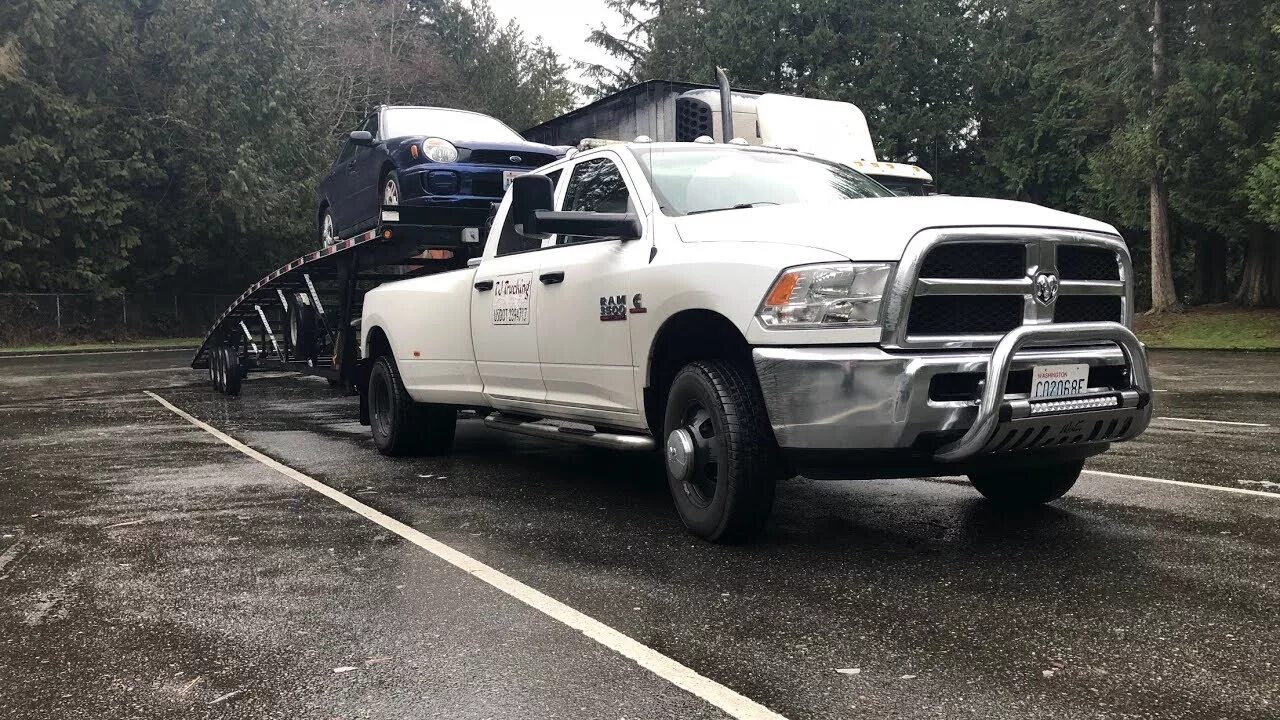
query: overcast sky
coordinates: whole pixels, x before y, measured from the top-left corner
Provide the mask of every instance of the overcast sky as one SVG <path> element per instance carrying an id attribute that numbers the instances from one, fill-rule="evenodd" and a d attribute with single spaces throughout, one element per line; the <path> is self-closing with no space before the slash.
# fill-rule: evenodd
<path id="1" fill-rule="evenodd" d="M 589 32 L 602 23 L 608 23 L 615 31 L 621 28 L 616 15 L 608 11 L 603 0 L 488 0 L 494 12 L 501 21 L 514 19 L 521 25 L 527 37 L 541 36 L 544 43 L 555 50 L 566 60 L 578 60 L 617 66 L 617 61 L 585 40 Z M 580 81 L 581 77 L 576 69 L 571 69 L 570 78 Z"/>

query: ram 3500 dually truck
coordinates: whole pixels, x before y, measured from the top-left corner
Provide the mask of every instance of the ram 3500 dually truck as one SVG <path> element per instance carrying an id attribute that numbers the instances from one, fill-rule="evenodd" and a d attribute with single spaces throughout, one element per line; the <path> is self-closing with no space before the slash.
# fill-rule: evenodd
<path id="1" fill-rule="evenodd" d="M 728 542 L 750 538 L 765 525 L 779 480 L 798 474 L 820 478 L 872 478 L 964 474 L 993 503 L 1030 504 L 1052 501 L 1070 490 L 1087 458 L 1144 431 L 1151 416 L 1151 385 L 1144 349 L 1132 332 L 1132 269 L 1127 249 L 1114 227 L 1025 203 L 960 197 L 897 197 L 848 167 L 792 152 L 722 144 L 622 143 L 589 150 L 517 178 L 498 209 L 481 256 L 464 268 L 384 285 L 366 295 L 362 318 L 362 359 L 369 369 L 361 409 L 381 453 L 448 452 L 460 409 L 482 409 L 488 427 L 627 450 L 660 450 L 674 501 L 686 528 L 705 539 Z"/>

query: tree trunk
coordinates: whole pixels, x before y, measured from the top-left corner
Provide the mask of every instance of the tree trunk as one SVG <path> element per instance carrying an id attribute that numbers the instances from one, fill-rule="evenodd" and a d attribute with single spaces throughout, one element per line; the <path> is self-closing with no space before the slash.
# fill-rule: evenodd
<path id="1" fill-rule="evenodd" d="M 1168 213 L 1168 190 L 1165 180 L 1165 161 L 1163 155 L 1161 124 L 1161 111 L 1166 83 L 1165 54 L 1164 0 L 1153 0 L 1152 106 L 1151 111 L 1151 124 L 1152 142 L 1150 199 L 1151 259 L 1152 312 L 1181 310 L 1174 285 L 1172 270 L 1172 252 Z"/>
<path id="2" fill-rule="evenodd" d="M 1280 237 L 1259 224 L 1250 227 L 1240 287 L 1235 298 L 1237 303 L 1247 306 L 1269 306 L 1280 305 Z"/>
<path id="3" fill-rule="evenodd" d="M 1226 274 L 1227 248 L 1225 240 L 1217 235 L 1201 235 L 1197 243 L 1195 258 L 1196 263 L 1195 278 L 1195 296 L 1198 302 L 1208 304 L 1224 302 L 1227 298 Z"/>

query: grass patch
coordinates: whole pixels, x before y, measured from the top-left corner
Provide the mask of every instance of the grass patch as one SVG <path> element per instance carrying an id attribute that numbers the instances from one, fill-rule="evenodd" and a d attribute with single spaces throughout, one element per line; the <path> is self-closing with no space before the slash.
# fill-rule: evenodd
<path id="1" fill-rule="evenodd" d="M 95 352 L 117 350 L 130 350 L 176 348 L 196 348 L 202 343 L 202 338 L 162 338 L 158 339 L 121 341 L 117 342 L 93 342 L 62 344 L 31 345 L 11 347 L 0 347 L 0 354 L 23 354 L 73 352 Z"/>
<path id="2" fill-rule="evenodd" d="M 1142 314 L 1137 316 L 1135 322 L 1137 334 L 1149 347 L 1159 349 L 1269 350 L 1280 349 L 1280 309 L 1241 308 L 1229 304 L 1189 308 L 1183 313 Z"/>

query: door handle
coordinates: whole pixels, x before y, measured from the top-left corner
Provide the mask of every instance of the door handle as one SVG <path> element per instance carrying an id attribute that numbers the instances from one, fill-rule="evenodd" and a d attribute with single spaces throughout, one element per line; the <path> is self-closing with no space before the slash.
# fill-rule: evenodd
<path id="1" fill-rule="evenodd" d="M 557 284 L 563 282 L 566 274 L 562 271 L 556 271 L 541 274 L 539 277 L 540 281 L 545 284 Z"/>
<path id="2" fill-rule="evenodd" d="M 490 291 L 494 287 L 494 282 L 490 280 L 474 282 L 474 287 L 477 291 L 482 292 Z"/>

